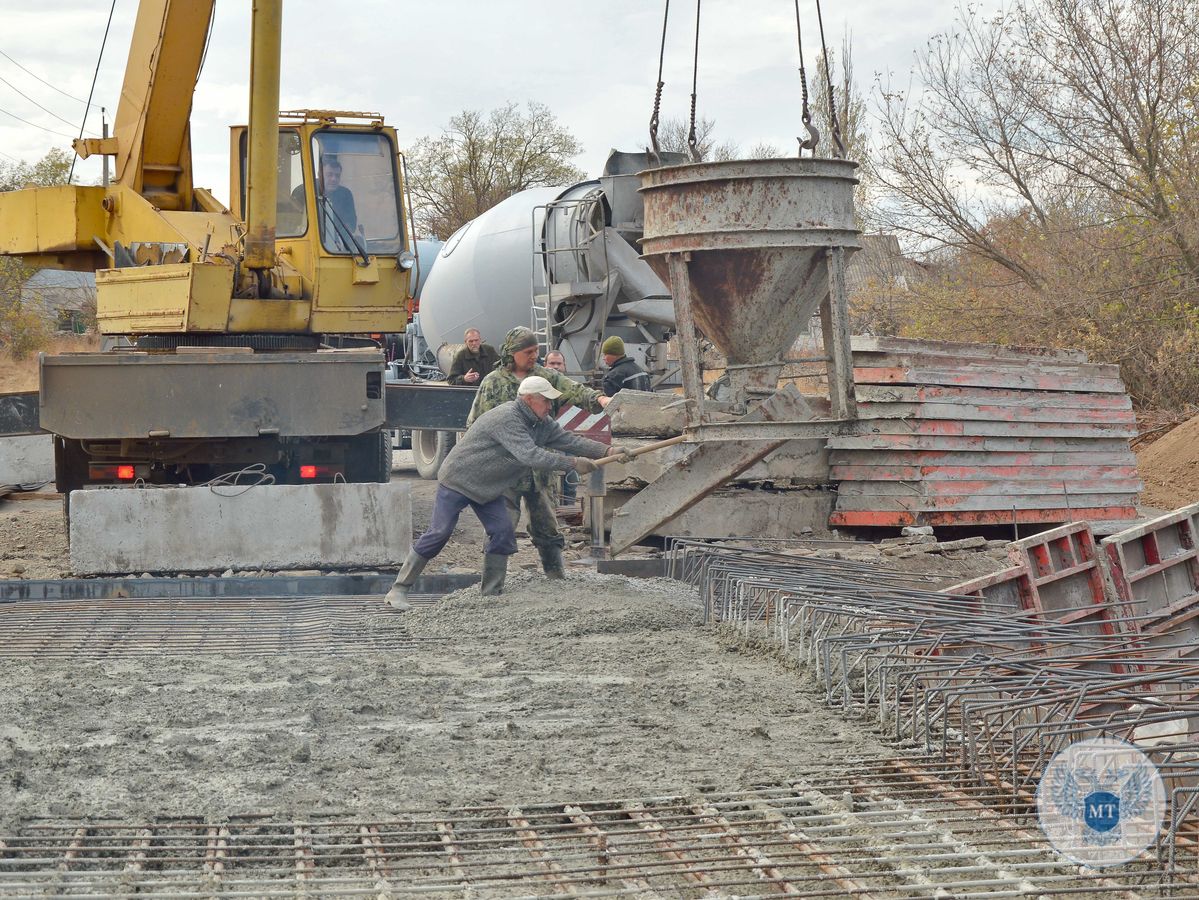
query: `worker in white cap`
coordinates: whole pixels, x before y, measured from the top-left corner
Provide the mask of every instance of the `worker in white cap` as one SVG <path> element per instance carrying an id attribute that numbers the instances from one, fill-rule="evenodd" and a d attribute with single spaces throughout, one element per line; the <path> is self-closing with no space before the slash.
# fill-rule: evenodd
<path id="1" fill-rule="evenodd" d="M 509 556 L 516 552 L 515 526 L 506 506 L 505 493 L 531 470 L 543 472 L 575 471 L 583 475 L 596 469 L 591 460 L 610 455 L 622 455 L 624 451 L 566 432 L 549 415 L 553 401 L 562 395 L 542 376 L 528 376 L 520 382 L 516 400 L 505 402 L 481 415 L 450 452 L 442 466 L 429 528 L 414 541 L 412 548 L 386 600 L 394 610 L 408 611 L 407 593 L 429 561 L 441 552 L 452 534 L 463 508 L 471 506 L 486 531 L 482 576 L 482 595 L 490 596 L 502 593 Z"/>

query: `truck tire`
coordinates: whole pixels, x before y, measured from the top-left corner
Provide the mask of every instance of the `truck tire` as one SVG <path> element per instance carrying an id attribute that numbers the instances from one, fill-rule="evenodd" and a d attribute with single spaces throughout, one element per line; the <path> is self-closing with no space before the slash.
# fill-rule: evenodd
<path id="1" fill-rule="evenodd" d="M 428 480 L 435 480 L 442 464 L 456 442 L 456 432 L 448 431 L 413 430 L 411 438 L 412 451 L 416 469 L 421 477 Z"/>

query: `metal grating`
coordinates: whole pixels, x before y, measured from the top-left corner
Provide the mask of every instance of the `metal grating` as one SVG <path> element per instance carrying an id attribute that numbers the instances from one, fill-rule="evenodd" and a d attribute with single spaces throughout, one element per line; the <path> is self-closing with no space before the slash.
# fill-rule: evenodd
<path id="1" fill-rule="evenodd" d="M 378 597 L 319 598 L 133 599 L 70 601 L 28 601 L 0 604 L 0 658 L 14 659 L 27 658 L 87 659 L 138 656 L 167 656 L 206 653 L 261 655 L 317 652 L 327 655 L 353 654 L 365 651 L 414 649 L 431 640 L 412 637 L 402 625 L 398 615 L 387 610 Z M 436 598 L 413 598 L 416 604 L 431 604 Z"/>
<path id="2" fill-rule="evenodd" d="M 249 817 L 217 822 L 177 820 L 146 823 L 34 821 L 0 840 L 0 895 L 196 897 L 468 895 L 493 897 L 586 895 L 875 897 L 1120 896 L 1199 896 L 1186 880 L 1164 887 L 1156 858 L 1150 856 L 1115 870 L 1082 869 L 1056 857 L 1022 815 L 996 812 L 984 804 L 986 791 L 969 785 L 964 773 L 925 767 L 923 761 L 896 758 L 816 770 L 796 780 L 736 793 L 414 812 L 377 820 L 315 819 L 299 822 Z"/>

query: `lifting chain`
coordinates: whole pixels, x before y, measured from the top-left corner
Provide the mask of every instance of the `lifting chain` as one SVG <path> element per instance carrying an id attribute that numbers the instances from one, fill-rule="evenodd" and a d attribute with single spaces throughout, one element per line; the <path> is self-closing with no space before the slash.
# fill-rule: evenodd
<path id="1" fill-rule="evenodd" d="M 820 132 L 812 123 L 812 117 L 809 102 L 809 96 L 803 55 L 802 32 L 799 7 L 799 0 L 795 0 L 795 8 L 799 62 L 799 71 L 801 87 L 802 103 L 801 121 L 807 133 L 807 138 L 796 138 L 799 143 L 799 156 L 803 150 L 809 150 L 814 154 L 820 140 Z"/>
<path id="2" fill-rule="evenodd" d="M 669 13 L 670 0 L 665 0 L 665 8 L 660 53 L 658 79 L 652 113 L 649 125 L 651 146 L 649 150 L 649 159 L 653 167 L 660 166 L 660 148 L 657 133 L 658 133 L 661 97 L 664 85 L 663 76 L 664 53 Z"/>
<path id="3" fill-rule="evenodd" d="M 693 64 L 693 81 L 691 97 L 690 124 L 688 139 L 688 146 L 692 162 L 697 163 L 701 161 L 698 146 L 696 127 L 696 96 L 698 65 L 698 57 L 700 26 L 700 16 L 702 0 L 696 0 L 696 18 L 695 41 Z"/>
<path id="4" fill-rule="evenodd" d="M 820 0 L 816 0 L 816 5 L 827 88 L 828 94 L 829 116 L 835 158 L 846 159 L 847 151 L 842 136 L 836 105 L 834 87 L 831 75 L 831 68 L 825 39 Z"/>
<path id="5" fill-rule="evenodd" d="M 808 137 L 797 137 L 800 156 L 805 149 L 814 155 L 821 139 L 821 132 L 813 122 L 804 58 L 799 0 L 794 0 L 799 61 L 799 71 L 802 103 L 801 121 Z M 830 62 L 826 44 L 820 0 L 816 0 L 816 5 L 824 70 L 823 74 L 828 94 L 828 112 L 834 158 L 845 159 L 847 154 L 838 114 Z M 650 136 L 649 161 L 653 167 L 661 164 L 661 151 L 658 135 L 661 101 L 664 85 L 663 75 L 670 0 L 665 0 L 657 84 L 649 127 Z M 699 39 L 702 0 L 696 0 L 696 19 L 693 55 L 693 75 L 687 144 L 692 162 L 700 162 L 701 158 L 696 124 Z"/>

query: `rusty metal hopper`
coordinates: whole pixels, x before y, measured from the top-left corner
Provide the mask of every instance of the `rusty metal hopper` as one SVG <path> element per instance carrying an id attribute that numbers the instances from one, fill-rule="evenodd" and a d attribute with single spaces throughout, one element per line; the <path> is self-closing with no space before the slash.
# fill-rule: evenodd
<path id="1" fill-rule="evenodd" d="M 651 169 L 641 173 L 645 214 L 642 253 L 663 281 L 670 282 L 667 258 L 670 254 L 690 253 L 687 269 L 691 316 L 707 338 L 726 356 L 735 394 L 764 396 L 776 390 L 782 352 L 788 350 L 828 292 L 826 249 L 839 246 L 851 251 L 861 247 L 853 215 L 854 163 L 845 160 L 788 158 L 704 163 Z"/>

